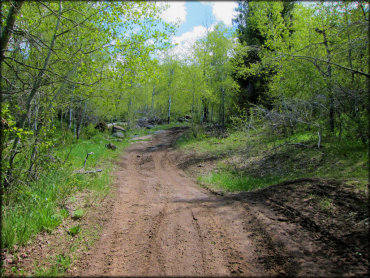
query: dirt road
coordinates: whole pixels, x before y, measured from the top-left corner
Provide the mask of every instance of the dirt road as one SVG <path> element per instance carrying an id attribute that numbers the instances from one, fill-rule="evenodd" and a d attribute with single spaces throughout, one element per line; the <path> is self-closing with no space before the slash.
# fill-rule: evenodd
<path id="1" fill-rule="evenodd" d="M 109 276 L 155 276 L 159 275 L 174 276 L 196 276 L 235 275 L 246 276 L 291 275 L 314 275 L 343 274 L 344 269 L 350 275 L 352 269 L 336 267 L 345 263 L 338 263 L 335 254 L 331 257 L 321 250 L 327 246 L 308 231 L 302 231 L 299 224 L 291 223 L 285 218 L 279 217 L 271 211 L 261 208 L 261 200 L 247 202 L 240 199 L 214 195 L 201 188 L 178 167 L 171 154 L 173 144 L 184 130 L 178 127 L 170 130 L 156 134 L 151 141 L 139 141 L 128 148 L 121 160 L 116 179 L 117 194 L 100 239 L 78 264 L 78 271 L 69 274 L 88 276 L 100 275 Z M 359 268 L 354 273 L 360 274 L 367 269 Z M 295 235 L 297 228 L 300 232 Z"/>

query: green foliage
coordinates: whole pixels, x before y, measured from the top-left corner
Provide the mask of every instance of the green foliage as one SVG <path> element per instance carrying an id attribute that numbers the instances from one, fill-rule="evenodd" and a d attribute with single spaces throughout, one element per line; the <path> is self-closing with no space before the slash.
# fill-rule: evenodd
<path id="1" fill-rule="evenodd" d="M 265 187 L 276 184 L 282 181 L 284 179 L 280 177 L 262 177 L 262 178 L 243 175 L 238 173 L 234 173 L 227 171 L 220 171 L 216 172 L 213 172 L 205 176 L 198 177 L 198 180 L 201 184 L 204 183 L 208 186 L 214 187 L 228 191 L 248 191 Z"/>
<path id="2" fill-rule="evenodd" d="M 95 130 L 95 125 L 91 123 L 89 123 L 86 128 L 85 127 L 84 134 L 85 134 L 87 139 L 89 139 L 94 136 L 98 134 L 99 132 L 96 128 Z"/>
<path id="3" fill-rule="evenodd" d="M 189 133 L 183 136 L 176 141 L 176 146 L 188 151 L 195 149 L 200 153 L 211 153 L 214 155 L 221 155 L 238 151 L 245 145 L 248 139 L 244 132 L 237 131 L 232 133 L 225 138 L 218 138 L 205 133 L 201 136 L 196 137 Z"/>
<path id="4" fill-rule="evenodd" d="M 324 198 L 319 202 L 319 206 L 321 210 L 328 210 L 332 207 L 332 203 L 333 201 L 329 198 Z"/>
<path id="5" fill-rule="evenodd" d="M 2 227 L 1 232 L 3 247 L 11 247 L 15 244 L 25 244 L 41 231 L 51 231 L 62 222 L 63 218 L 68 217 L 68 211 L 63 208 L 68 197 L 75 192 L 87 188 L 100 192 L 104 195 L 109 189 L 109 185 L 111 180 L 110 175 L 113 159 L 119 155 L 119 152 L 112 154 L 104 145 L 110 141 L 102 133 L 89 140 L 84 140 L 60 147 L 56 150 L 57 156 L 64 160 L 68 157 L 65 164 L 60 165 L 42 177 L 37 182 L 16 186 L 3 198 L 2 217 Z M 89 157 L 87 165 L 89 168 L 102 167 L 104 171 L 93 176 L 73 174 L 73 171 L 82 168 L 87 151 L 94 151 L 94 155 Z M 123 141 L 114 143 L 119 147 L 119 150 L 128 145 L 128 139 Z"/>
<path id="6" fill-rule="evenodd" d="M 2 63 L 2 75 L 7 82 L 3 82 L 4 100 L 1 111 L 2 123 L 6 124 L 3 151 L 4 187 L 10 188 L 15 184 L 38 180 L 50 164 L 48 160 L 53 154 L 52 149 L 57 145 L 56 126 L 66 127 L 74 139 L 79 139 L 80 133 L 89 139 L 96 134 L 92 127 L 97 117 L 106 117 L 110 120 L 125 113 L 127 90 L 134 81 L 138 83 L 153 75 L 152 55 L 156 52 L 167 48 L 175 26 L 163 22 L 160 17 L 163 8 L 153 2 L 126 2 L 122 3 L 108 2 L 101 3 L 85 2 L 58 2 L 42 3 L 25 1 L 17 16 L 15 25 L 21 32 L 12 32 L 8 45 L 3 49 L 8 63 Z M 7 14 L 4 14 L 4 26 L 11 23 L 6 20 Z M 11 12 L 8 8 L 3 8 L 5 13 Z"/>
<path id="7" fill-rule="evenodd" d="M 85 213 L 86 212 L 82 209 L 78 209 L 74 211 L 72 215 L 72 219 L 77 220 L 83 217 Z"/>
<path id="8" fill-rule="evenodd" d="M 47 277 L 60 276 L 65 274 L 65 273 L 69 268 L 72 262 L 72 259 L 67 255 L 63 254 L 59 254 L 49 259 L 51 264 L 51 268 L 36 267 L 35 274 L 36 276 Z"/>
<path id="9" fill-rule="evenodd" d="M 21 139 L 26 137 L 28 135 L 32 135 L 33 133 L 32 131 L 26 130 L 23 129 L 16 126 L 16 121 L 14 120 L 14 116 L 11 114 L 8 103 L 1 103 L 1 113 L 0 115 L 4 122 L 5 127 L 3 129 L 3 136 L 7 139 L 12 135 L 17 137 Z"/>
<path id="10" fill-rule="evenodd" d="M 242 95 L 238 96 L 239 105 L 249 108 L 251 103 L 263 105 L 270 110 L 274 109 L 277 114 L 267 116 L 275 126 L 277 117 L 284 118 L 294 123 L 292 129 L 296 128 L 297 123 L 327 132 L 334 136 L 344 136 L 354 139 L 359 139 L 366 143 L 368 136 L 368 124 L 366 118 L 368 103 L 366 84 L 366 73 L 362 71 L 367 65 L 368 40 L 365 29 L 368 14 L 363 3 L 335 2 L 304 5 L 299 3 L 279 2 L 241 2 L 238 15 L 235 21 L 238 25 L 241 44 L 234 59 L 234 76 L 242 85 Z M 261 102 L 254 98 L 258 96 L 259 92 L 255 82 L 266 75 L 270 77 L 261 81 L 263 92 L 268 95 L 267 101 Z M 296 107 L 297 102 L 301 102 L 301 107 Z"/>
<path id="11" fill-rule="evenodd" d="M 281 169 L 280 173 L 263 174 L 257 164 L 245 170 L 243 174 L 228 168 L 212 175 L 207 179 L 218 184 L 225 183 L 230 190 L 260 186 L 286 178 L 295 178 L 303 175 L 332 176 L 357 179 L 363 188 L 369 134 L 368 71 L 368 4 L 361 2 L 321 2 L 305 5 L 294 1 L 281 2 L 241 1 L 236 20 L 237 34 L 223 24 L 217 24 L 196 42 L 189 57 L 177 57 L 166 52 L 176 26 L 163 22 L 160 17 L 163 6 L 153 2 L 85 2 L 81 1 L 41 2 L 26 1 L 16 19 L 15 30 L 4 50 L 5 61 L 2 65 L 2 85 L 4 100 L 1 106 L 1 122 L 3 133 L 2 158 L 4 205 L 2 209 L 3 225 L 1 233 L 3 245 L 26 244 L 37 232 L 53 230 L 69 213 L 62 207 L 68 197 L 80 190 L 88 188 L 105 193 L 108 187 L 111 162 L 120 152 L 109 152 L 104 145 L 113 140 L 108 132 L 98 134 L 93 125 L 99 121 L 114 122 L 125 121 L 128 129 L 133 128 L 140 117 L 170 117 L 172 126 L 183 125 L 175 122 L 179 116 L 191 115 L 191 134 L 179 140 L 178 145 L 186 149 L 196 148 L 199 152 L 221 155 L 240 154 L 241 149 L 261 164 L 264 157 L 279 163 L 271 169 Z M 203 124 L 217 121 L 224 127 L 231 121 L 234 126 L 226 138 L 215 138 L 205 131 Z M 93 176 L 72 174 L 83 167 L 86 154 L 91 152 L 85 168 L 105 167 L 103 172 Z M 158 127 L 149 130 L 128 130 L 126 139 L 116 143 L 120 148 L 127 146 L 131 135 L 153 133 Z M 11 2 L 3 4 L 4 28 Z M 307 146 L 299 151 L 290 148 L 299 144 Z M 298 167 L 301 160 L 307 163 Z"/>
<path id="12" fill-rule="evenodd" d="M 322 139 L 321 149 L 317 149 L 317 138 L 312 136 L 310 132 L 303 130 L 288 136 L 282 134 L 278 136 L 269 133 L 269 129 L 247 130 L 241 131 L 237 129 L 229 131 L 229 136 L 225 138 L 217 138 L 209 135 L 203 138 L 196 138 L 189 132 L 177 140 L 177 147 L 190 152 L 195 151 L 201 157 L 218 157 L 220 161 L 212 172 L 198 178 L 201 183 L 211 187 L 222 188 L 229 191 L 251 190 L 268 186 L 288 180 L 292 180 L 305 177 L 317 177 L 343 179 L 352 184 L 362 191 L 367 191 L 368 165 L 368 149 L 360 142 L 345 140 L 338 141 L 329 136 Z"/>
<path id="13" fill-rule="evenodd" d="M 69 234 L 72 236 L 74 236 L 80 233 L 81 229 L 81 226 L 79 225 L 74 225 L 76 226 L 71 226 L 73 227 L 69 228 L 68 233 Z"/>

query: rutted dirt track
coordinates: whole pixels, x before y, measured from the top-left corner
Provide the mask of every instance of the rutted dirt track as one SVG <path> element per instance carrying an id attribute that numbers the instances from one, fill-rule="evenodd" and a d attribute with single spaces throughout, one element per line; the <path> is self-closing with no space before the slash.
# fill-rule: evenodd
<path id="1" fill-rule="evenodd" d="M 367 270 L 366 262 L 363 258 L 353 255 L 353 259 L 345 253 L 343 261 L 338 261 L 340 254 L 323 252 L 326 247 L 334 248 L 335 242 L 326 236 L 317 238 L 320 231 L 304 230 L 300 222 L 287 215 L 283 216 L 261 205 L 264 201 L 251 195 L 245 197 L 235 196 L 217 196 L 200 187 L 179 168 L 172 154 L 172 145 L 185 129 L 174 128 L 153 136 L 153 140 L 140 142 L 132 145 L 127 149 L 120 163 L 116 180 L 117 192 L 108 221 L 104 227 L 101 238 L 76 266 L 75 272 L 68 274 L 87 276 L 101 275 L 108 276 L 218 276 L 237 275 L 246 276 L 291 275 L 365 275 Z"/>

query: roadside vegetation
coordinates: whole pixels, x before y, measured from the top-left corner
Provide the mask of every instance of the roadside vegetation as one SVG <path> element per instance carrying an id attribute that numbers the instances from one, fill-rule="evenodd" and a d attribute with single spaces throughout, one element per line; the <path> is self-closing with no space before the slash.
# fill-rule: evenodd
<path id="1" fill-rule="evenodd" d="M 33 182 L 26 184 L 19 184 L 15 190 L 3 198 L 2 241 L 3 247 L 9 247 L 26 244 L 37 233 L 43 231 L 50 231 L 60 224 L 64 218 L 71 217 L 78 217 L 79 212 L 75 212 L 71 215 L 65 206 L 67 199 L 76 192 L 86 189 L 96 191 L 98 194 L 105 195 L 109 189 L 114 160 L 122 149 L 129 144 L 127 139 L 121 142 L 114 142 L 118 147 L 118 151 L 109 150 L 104 145 L 111 141 L 108 134 L 101 134 L 93 136 L 91 139 L 82 139 L 74 143 L 72 135 L 69 143 L 56 149 L 55 155 L 52 159 L 57 161 L 53 163 L 49 162 L 51 167 L 43 172 L 37 182 Z M 77 174 L 73 172 L 84 167 L 84 161 L 88 152 L 94 152 L 88 159 L 85 168 L 86 170 L 93 169 L 98 167 L 104 169 L 101 173 L 91 174 Z"/>
<path id="2" fill-rule="evenodd" d="M 109 192 L 115 160 L 129 143 L 131 137 L 152 133 L 156 130 L 178 125 L 189 125 L 189 132 L 178 141 L 178 146 L 185 151 L 194 150 L 204 158 L 213 157 L 216 162 L 207 173 L 199 173 L 198 181 L 203 185 L 229 191 L 249 191 L 304 177 L 334 178 L 344 180 L 360 191 L 367 193 L 369 132 L 369 36 L 369 3 L 365 1 L 320 2 L 304 4 L 294 1 L 239 1 L 232 28 L 220 23 L 210 26 L 205 35 L 197 40 L 186 55 L 175 55 L 170 41 L 178 25 L 164 22 L 160 15 L 166 8 L 166 4 L 147 1 L 100 1 L 1 1 L 2 21 L 0 36 L 1 90 L 0 132 L 1 144 L 1 247 L 12 251 L 16 245 L 25 245 L 42 231 L 51 232 L 66 219 L 82 219 L 86 212 L 84 207 L 67 208 L 76 192 L 90 191 L 100 198 Z M 61 256 L 54 259 L 63 270 L 69 263 L 69 258 Z M 78 223 L 69 229 L 69 234 L 76 237 L 83 232 Z M 330 199 L 322 199 L 321 208 L 330 208 Z"/>
<path id="3" fill-rule="evenodd" d="M 109 193 L 112 180 L 112 172 L 114 168 L 114 163 L 122 152 L 129 144 L 130 140 L 136 136 L 152 134 L 159 129 L 168 128 L 179 125 L 179 122 L 174 124 L 157 126 L 150 130 L 146 129 L 134 129 L 127 131 L 124 139 L 116 139 L 108 132 L 101 133 L 96 130 L 85 135 L 78 141 L 73 139 L 73 134 L 59 134 L 55 136 L 60 140 L 64 140 L 63 144 L 55 149 L 55 156 L 50 158 L 50 166 L 44 171 L 36 182 L 20 185 L 12 192 L 3 197 L 2 218 L 2 243 L 4 248 L 11 248 L 15 245 L 23 245 L 30 242 L 36 234 L 43 231 L 50 232 L 66 218 L 79 219 L 84 215 L 85 211 L 81 208 L 71 211 L 67 208 L 67 204 L 76 192 L 87 191 L 101 199 Z M 82 169 L 86 171 L 100 169 L 101 172 L 86 174 L 75 173 Z M 117 146 L 117 150 L 110 150 L 106 146 L 109 142 Z M 79 231 L 77 226 L 70 231 L 71 235 L 76 235 Z M 87 153 L 93 153 L 87 157 L 85 168 L 84 166 Z"/>
<path id="4" fill-rule="evenodd" d="M 198 182 L 202 185 L 223 191 L 247 191 L 261 188 L 287 181 L 302 178 L 331 178 L 340 179 L 345 181 L 364 193 L 367 193 L 368 175 L 368 147 L 359 141 L 335 140 L 329 137 L 322 139 L 321 147 L 317 149 L 317 137 L 306 131 L 298 132 L 290 136 L 271 136 L 266 129 L 260 128 L 256 130 L 246 130 L 242 131 L 234 127 L 226 131 L 220 132 L 218 136 L 211 132 L 204 131 L 196 137 L 190 132 L 182 136 L 177 142 L 178 148 L 188 153 L 195 152 L 200 161 L 207 161 L 211 156 L 213 164 L 211 172 L 198 175 Z"/>

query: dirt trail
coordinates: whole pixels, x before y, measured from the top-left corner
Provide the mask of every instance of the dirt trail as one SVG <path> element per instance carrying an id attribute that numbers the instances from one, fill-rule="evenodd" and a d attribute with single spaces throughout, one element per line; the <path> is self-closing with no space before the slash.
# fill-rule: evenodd
<path id="1" fill-rule="evenodd" d="M 294 232 L 298 225 L 277 217 L 270 211 L 260 209 L 257 201 L 249 203 L 240 199 L 214 195 L 201 188 L 178 167 L 171 154 L 173 144 L 185 129 L 174 128 L 153 136 L 152 140 L 135 143 L 128 148 L 121 160 L 117 174 L 117 192 L 108 221 L 104 227 L 101 238 L 77 265 L 72 275 L 93 276 L 97 275 L 112 276 L 213 276 L 217 275 L 264 276 L 281 274 L 292 275 L 326 275 L 337 266 L 326 256 L 317 258 L 314 252 L 319 252 L 323 247 L 313 239 L 309 231 L 302 232 L 294 239 Z M 285 230 L 279 224 L 286 225 Z"/>
<path id="2" fill-rule="evenodd" d="M 159 134 L 151 141 L 140 142 L 130 147 L 123 158 L 117 176 L 117 195 L 110 219 L 104 229 L 100 240 L 83 260 L 79 275 L 87 276 L 98 275 L 151 275 L 179 275 L 183 276 L 200 275 L 234 275 L 239 274 L 251 276 L 266 274 L 265 267 L 256 260 L 260 248 L 249 237 L 252 233 L 246 228 L 250 219 L 246 218 L 245 209 L 237 203 L 214 196 L 202 189 L 183 173 L 169 158 L 168 153 L 173 143 L 183 130 L 173 129 Z M 272 269 L 270 273 L 276 273 L 277 269 Z"/>

